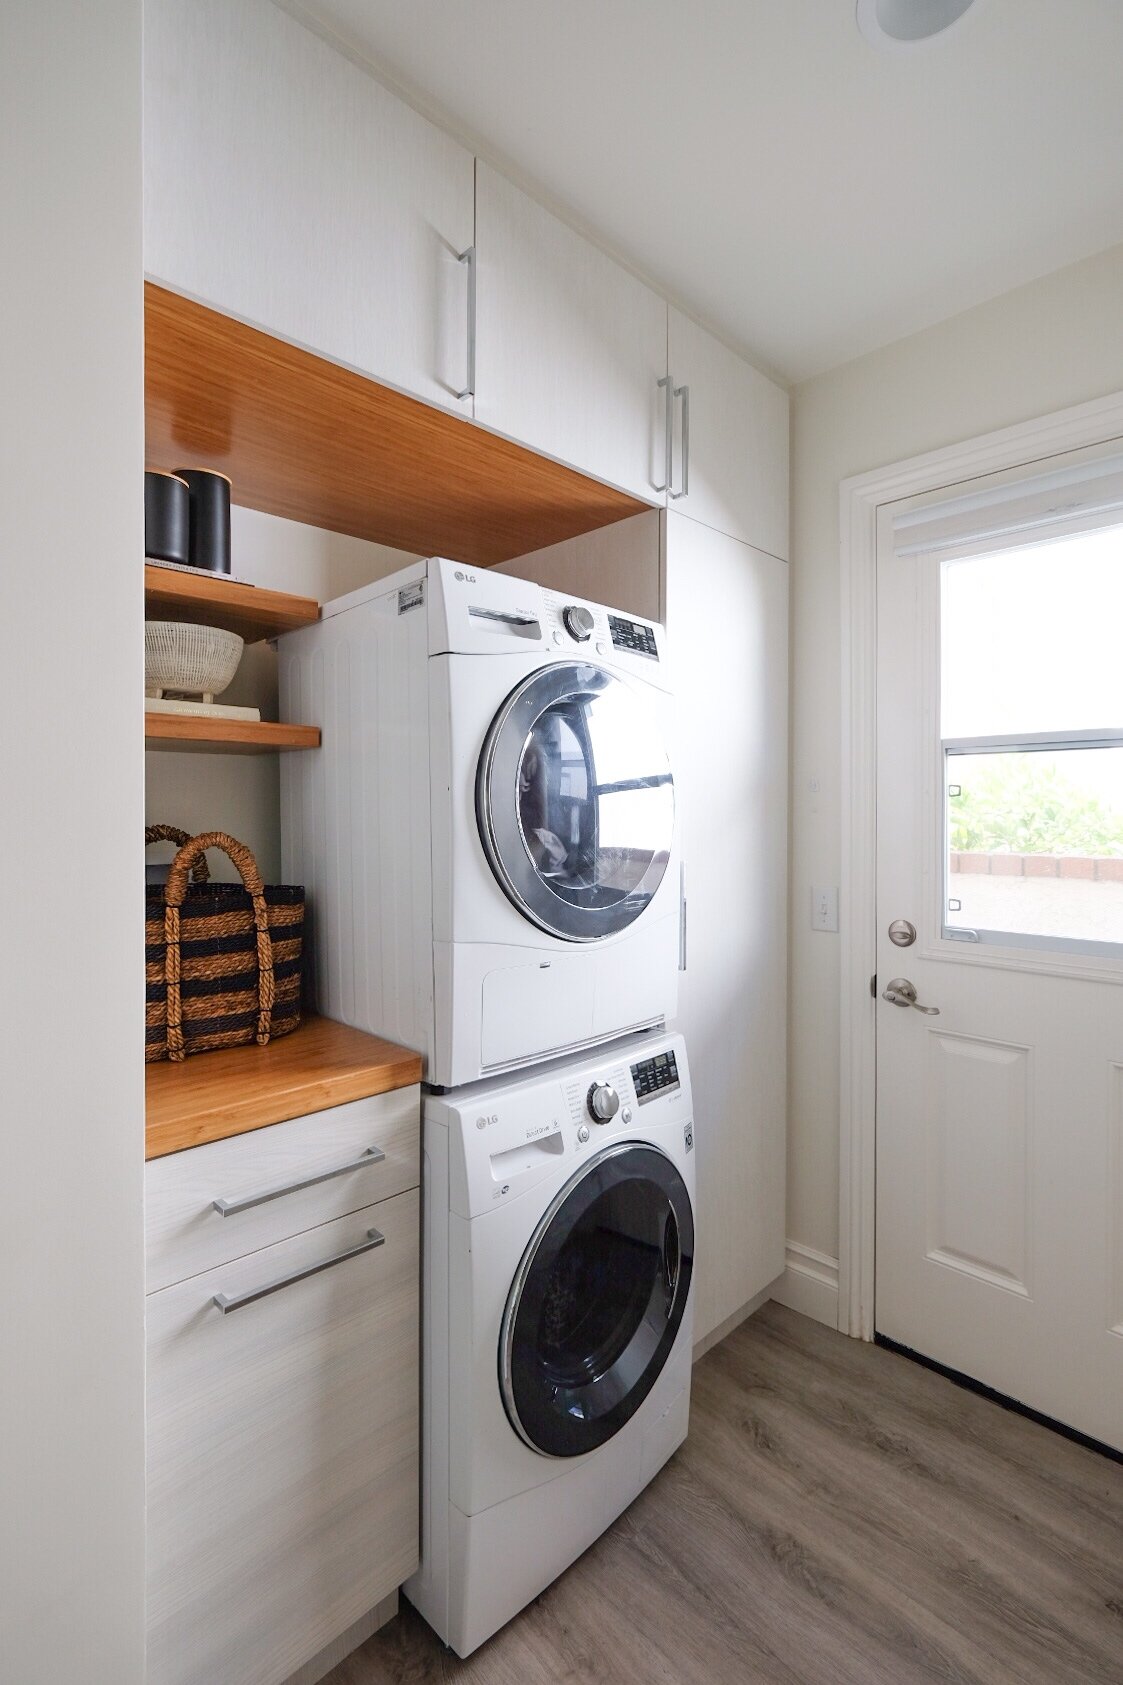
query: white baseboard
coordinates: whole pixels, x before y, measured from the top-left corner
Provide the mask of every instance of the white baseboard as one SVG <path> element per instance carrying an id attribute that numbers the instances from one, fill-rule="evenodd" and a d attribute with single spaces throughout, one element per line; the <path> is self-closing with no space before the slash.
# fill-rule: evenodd
<path id="1" fill-rule="evenodd" d="M 793 1310 L 834 1328 L 838 1327 L 838 1260 L 797 1242 L 788 1241 L 785 1250 L 785 1271 L 770 1291 L 773 1299 Z"/>

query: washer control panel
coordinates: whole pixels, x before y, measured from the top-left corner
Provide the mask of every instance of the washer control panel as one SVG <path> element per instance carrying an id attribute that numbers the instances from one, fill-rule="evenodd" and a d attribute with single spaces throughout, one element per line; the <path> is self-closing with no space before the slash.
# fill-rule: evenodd
<path id="1" fill-rule="evenodd" d="M 678 1090 L 680 1084 L 675 1051 L 671 1049 L 631 1066 L 631 1073 L 638 1103 L 642 1106 L 667 1091 Z"/>

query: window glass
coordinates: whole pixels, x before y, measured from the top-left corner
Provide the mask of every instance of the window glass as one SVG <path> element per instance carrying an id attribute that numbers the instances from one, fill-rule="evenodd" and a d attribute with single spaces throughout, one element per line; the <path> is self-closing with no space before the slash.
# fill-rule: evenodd
<path id="1" fill-rule="evenodd" d="M 946 928 L 1080 942 L 1123 943 L 1123 748 L 1048 748 L 985 753 L 948 753 L 945 758 L 947 798 Z"/>

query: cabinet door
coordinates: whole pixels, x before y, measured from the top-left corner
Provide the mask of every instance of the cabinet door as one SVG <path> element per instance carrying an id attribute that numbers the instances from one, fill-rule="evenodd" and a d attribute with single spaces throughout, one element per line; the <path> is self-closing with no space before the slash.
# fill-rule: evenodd
<path id="1" fill-rule="evenodd" d="M 668 646 L 680 720 L 674 771 L 680 803 L 687 897 L 686 972 L 680 979 L 678 1028 L 685 1034 L 690 1057 L 696 1121 L 698 1198 L 695 1337 L 700 1340 L 771 1283 L 784 1268 L 786 1073 L 787 653 L 788 570 L 783 562 L 673 512 L 666 517 L 665 591 Z"/>
<path id="2" fill-rule="evenodd" d="M 669 311 L 669 365 L 676 389 L 686 387 L 689 393 L 675 399 L 671 508 L 784 560 L 788 555 L 789 497 L 789 407 L 788 394 L 673 307 Z M 682 433 L 689 405 L 689 451 Z M 688 490 L 682 495 L 688 469 Z"/>
<path id="3" fill-rule="evenodd" d="M 151 278 L 432 402 L 471 413 L 455 394 L 467 384 L 467 269 L 456 260 L 474 239 L 472 155 L 387 92 L 379 83 L 267 0 L 148 0 L 145 9 L 145 267 Z"/>
<path id="4" fill-rule="evenodd" d="M 278 1685 L 412 1573 L 418 1558 L 418 1191 L 412 1190 L 150 1295 L 147 1302 L 148 1377 L 148 1679 L 151 1685 Z M 234 1299 L 324 1263 L 329 1266 L 225 1314 L 213 1304 L 216 1293 Z M 372 1228 L 384 1234 L 384 1244 L 328 1264 L 366 1242 Z"/>
<path id="5" fill-rule="evenodd" d="M 663 407 L 657 383 L 666 371 L 666 304 L 654 292 L 480 161 L 477 167 L 477 249 L 478 261 L 476 418 L 491 428 L 646 500 L 655 501 L 664 478 Z"/>

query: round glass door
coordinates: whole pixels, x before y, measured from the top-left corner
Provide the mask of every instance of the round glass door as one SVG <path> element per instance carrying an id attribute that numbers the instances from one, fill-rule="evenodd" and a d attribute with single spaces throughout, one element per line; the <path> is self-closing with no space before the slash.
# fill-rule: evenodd
<path id="1" fill-rule="evenodd" d="M 592 664 L 558 663 L 529 676 L 505 701 L 489 731 L 479 765 L 475 798 L 480 836 L 491 867 L 510 900 L 540 928 L 572 941 L 595 940 L 627 928 L 647 907 L 666 870 L 673 836 L 674 792 L 669 761 L 650 709 L 628 684 Z"/>
<path id="2" fill-rule="evenodd" d="M 620 1430 L 648 1395 L 669 1356 L 687 1304 L 693 1267 L 694 1232 L 689 1192 L 671 1160 L 655 1148 L 623 1142 L 596 1156 L 563 1188 L 544 1215 L 521 1262 L 508 1299 L 500 1339 L 500 1383 L 507 1415 L 521 1438 L 536 1451 L 556 1457 L 576 1456 L 598 1448 Z"/>

